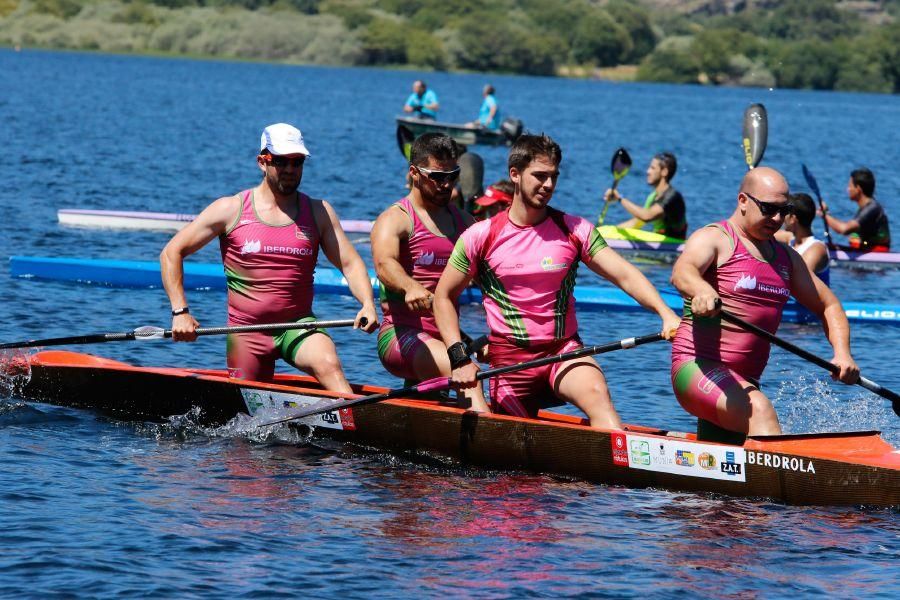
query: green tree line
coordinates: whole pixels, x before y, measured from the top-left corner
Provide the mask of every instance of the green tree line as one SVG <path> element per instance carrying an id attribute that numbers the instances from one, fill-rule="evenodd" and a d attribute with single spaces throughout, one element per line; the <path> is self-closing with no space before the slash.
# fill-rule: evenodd
<path id="1" fill-rule="evenodd" d="M 0 0 L 0 44 L 124 52 L 148 52 L 339 65 L 411 65 L 424 68 L 553 75 L 570 66 L 594 68 L 634 65 L 639 80 L 710 84 L 900 92 L 900 19 L 895 18 L 900 0 L 886 0 L 884 18 L 876 25 L 830 0 L 784 0 L 774 10 L 746 9 L 733 15 L 698 18 L 625 0 L 265 0 Z"/>

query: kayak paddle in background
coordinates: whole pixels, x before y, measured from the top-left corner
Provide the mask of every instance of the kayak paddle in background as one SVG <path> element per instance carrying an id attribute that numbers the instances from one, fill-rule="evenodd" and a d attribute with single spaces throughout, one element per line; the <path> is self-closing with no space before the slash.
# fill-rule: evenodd
<path id="1" fill-rule="evenodd" d="M 401 124 L 397 124 L 396 139 L 399 150 L 406 160 L 409 161 L 411 152 L 411 146 L 416 137 L 409 128 Z"/>
<path id="2" fill-rule="evenodd" d="M 832 249 L 836 248 L 832 240 L 827 220 L 825 217 L 825 210 L 819 187 L 815 178 L 805 164 L 801 164 L 803 175 L 810 189 L 815 195 L 818 201 L 819 207 L 823 214 L 822 221 L 823 219 L 826 240 L 828 248 Z"/>
<path id="3" fill-rule="evenodd" d="M 763 104 L 753 103 L 745 110 L 743 120 L 742 143 L 745 159 L 748 169 L 754 169 L 761 161 L 767 146 L 767 113 Z"/>
<path id="4" fill-rule="evenodd" d="M 0 344 L 0 349 L 100 343 L 106 342 L 144 340 L 172 338 L 172 331 L 153 326 L 143 326 L 128 332 L 92 334 L 36 340 L 30 340 Z M 308 329 L 346 327 L 354 326 L 354 319 L 345 320 L 275 323 L 265 324 L 198 328 L 194 331 L 198 336 L 269 331 L 284 331 L 296 329 Z"/>
<path id="5" fill-rule="evenodd" d="M 614 180 L 611 189 L 615 190 L 620 180 L 626 176 L 632 165 L 632 160 L 625 147 L 620 147 L 615 152 L 612 158 L 610 167 Z M 598 218 L 597 226 L 604 225 L 605 216 L 609 206 L 609 201 L 604 199 L 604 206 Z"/>
<path id="6" fill-rule="evenodd" d="M 322 403 L 299 410 L 288 417 L 260 424 L 259 427 L 265 427 L 292 421 L 309 416 L 400 397 L 429 392 L 445 390 L 451 387 L 450 377 L 437 377 L 418 384 L 373 395 L 351 398 L 336 398 L 330 403 Z M 627 338 L 602 345 L 588 346 L 558 355 L 554 355 L 478 372 L 475 378 L 479 381 L 503 374 L 566 361 L 585 356 L 600 354 L 622 349 L 628 349 L 638 346 L 663 340 L 661 332 L 637 337 Z"/>
<path id="7" fill-rule="evenodd" d="M 834 374 L 839 373 L 839 368 L 830 362 L 787 341 L 759 327 L 721 309 L 720 314 L 723 320 L 733 323 L 750 332 Z M 892 410 L 900 417 L 900 395 L 860 375 L 856 384 L 892 402 Z"/>

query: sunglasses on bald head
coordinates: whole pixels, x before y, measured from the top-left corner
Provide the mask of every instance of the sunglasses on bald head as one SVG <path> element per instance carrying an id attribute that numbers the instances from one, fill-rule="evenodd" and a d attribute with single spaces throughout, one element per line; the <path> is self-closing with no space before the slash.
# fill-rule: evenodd
<path id="1" fill-rule="evenodd" d="M 747 197 L 751 199 L 758 207 L 763 217 L 773 217 L 777 215 L 784 217 L 794 214 L 794 205 L 790 203 L 782 204 L 777 204 L 770 202 L 763 202 L 746 192 L 741 192 Z"/>
<path id="2" fill-rule="evenodd" d="M 454 182 L 460 177 L 460 167 L 457 167 L 450 171 L 444 171 L 428 169 L 414 165 L 415 169 L 430 179 L 437 184 L 442 184 Z"/>
<path id="3" fill-rule="evenodd" d="M 260 155 L 264 161 L 277 168 L 283 168 L 289 165 L 293 167 L 302 167 L 305 161 L 305 156 L 295 157 L 290 157 L 268 154 Z"/>

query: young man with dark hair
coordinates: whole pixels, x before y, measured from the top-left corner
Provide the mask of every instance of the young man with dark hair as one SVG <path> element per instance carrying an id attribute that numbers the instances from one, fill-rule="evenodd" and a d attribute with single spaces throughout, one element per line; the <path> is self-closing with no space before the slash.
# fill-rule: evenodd
<path id="1" fill-rule="evenodd" d="M 452 191 L 460 173 L 458 147 L 448 135 L 437 133 L 426 133 L 412 143 L 409 171 L 411 186 L 409 195 L 390 206 L 376 220 L 371 233 L 373 259 L 381 287 L 381 301 L 384 318 L 378 337 L 379 359 L 389 372 L 408 381 L 420 381 L 451 374 L 450 363 L 439 334 L 432 308 L 435 288 L 459 236 L 473 221 L 473 217 L 451 204 Z M 468 393 L 472 408 L 479 411 L 487 411 L 481 387 L 476 387 Z"/>
<path id="2" fill-rule="evenodd" d="M 653 188 L 642 207 L 621 196 L 617 190 L 608 189 L 604 195 L 605 200 L 609 202 L 619 201 L 632 216 L 629 220 L 619 224 L 618 227 L 641 228 L 646 223 L 651 223 L 655 233 L 678 239 L 685 239 L 687 235 L 686 208 L 683 196 L 670 184 L 677 170 L 677 162 L 673 153 L 663 152 L 653 157 L 646 172 L 646 182 Z"/>
<path id="3" fill-rule="evenodd" d="M 552 355 L 558 355 L 581 347 L 574 307 L 574 291 L 578 262 L 584 262 L 590 269 L 614 283 L 662 319 L 663 336 L 670 337 L 680 321 L 641 272 L 608 247 L 596 228 L 584 219 L 548 207 L 556 186 L 562 154 L 559 146 L 548 136 L 523 134 L 513 145 L 508 158 L 509 176 L 515 187 L 511 208 L 467 229 L 458 241 L 435 291 L 435 317 L 449 357 L 454 384 L 462 390 L 477 386 L 478 366 L 469 359 L 461 342 L 455 300 L 475 277 L 481 285 L 490 333 L 489 362 L 493 368 Z M 506 414 L 534 417 L 543 402 L 557 397 L 582 409 L 594 427 L 621 428 L 622 424 L 612 404 L 602 369 L 590 356 L 557 364 L 506 374 L 490 380 L 492 409 Z"/>
<path id="4" fill-rule="evenodd" d="M 789 194 L 789 201 L 793 208 L 793 213 L 788 215 L 784 219 L 784 229 L 776 233 L 776 239 L 782 242 L 787 243 L 799 253 L 811 271 L 819 277 L 826 285 L 830 285 L 830 258 L 827 246 L 824 242 L 816 238 L 812 230 L 812 223 L 816 214 L 815 201 L 806 193 Z"/>
<path id="5" fill-rule="evenodd" d="M 162 281 L 171 303 L 173 341 L 194 341 L 199 323 L 190 313 L 183 285 L 183 260 L 219 237 L 227 284 L 229 325 L 245 325 L 312 320 L 313 276 L 320 248 L 331 262 L 342 271 L 352 293 L 361 305 L 353 326 L 371 333 L 378 325 L 371 285 L 365 264 L 342 229 L 338 218 L 328 201 L 313 199 L 299 191 L 304 165 L 309 154 L 300 130 L 284 122 L 264 128 L 256 161 L 264 177 L 257 187 L 216 200 L 170 240 L 160 255 Z M 273 378 L 276 360 L 280 358 L 315 377 L 326 389 L 344 393 L 352 393 L 337 355 L 334 343 L 324 330 L 298 330 L 276 333 L 242 333 L 229 335 L 226 342 L 228 372 L 234 377 L 266 382 Z"/>
<path id="6" fill-rule="evenodd" d="M 823 217 L 831 229 L 840 234 L 847 235 L 850 249 L 877 252 L 888 252 L 890 248 L 890 234 L 888 218 L 883 208 L 874 198 L 875 188 L 874 174 L 868 168 L 860 168 L 851 172 L 847 187 L 848 197 L 859 207 L 853 218 L 848 221 L 842 221 L 830 215 L 827 205 L 823 204 Z"/>

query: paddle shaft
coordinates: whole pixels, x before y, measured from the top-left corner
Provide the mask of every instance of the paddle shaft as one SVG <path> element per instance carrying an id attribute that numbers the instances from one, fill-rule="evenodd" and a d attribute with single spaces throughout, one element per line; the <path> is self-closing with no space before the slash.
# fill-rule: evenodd
<path id="1" fill-rule="evenodd" d="M 24 341 L 0 344 L 0 349 L 83 344 L 168 338 L 172 338 L 172 330 L 166 330 L 151 326 L 144 326 L 128 332 L 91 334 L 75 336 Z M 300 323 L 296 322 L 250 325 L 197 328 L 195 332 L 197 336 L 274 331 L 284 331 L 296 329 L 329 328 L 354 326 L 354 319 L 345 320 L 320 321 Z"/>
<path id="2" fill-rule="evenodd" d="M 598 226 L 603 226 L 607 212 L 611 201 L 604 199 L 604 205 L 602 210 L 598 218 Z M 620 178 L 615 178 L 612 185 L 611 190 L 615 191 L 620 180 Z"/>
<path id="3" fill-rule="evenodd" d="M 775 335 L 759 327 L 721 309 L 720 314 L 723 319 L 737 325 L 806 360 L 834 374 L 840 373 L 839 367 L 826 360 Z M 860 375 L 857 384 L 866 389 L 882 397 L 892 401 L 893 410 L 900 416 L 900 395 Z"/>
<path id="4" fill-rule="evenodd" d="M 654 342 L 664 340 L 661 333 L 647 335 L 625 339 L 602 345 L 588 346 L 566 353 L 518 363 L 478 372 L 475 378 L 479 381 L 503 374 L 571 360 L 585 356 L 600 354 L 622 349 L 627 349 Z M 260 424 L 260 428 L 292 421 L 309 416 L 405 396 L 448 389 L 451 385 L 450 377 L 438 377 L 410 386 L 374 395 L 347 399 L 325 407 L 319 406 L 301 410 L 288 417 Z"/>
<path id="5" fill-rule="evenodd" d="M 826 214 L 827 214 L 822 198 L 819 187 L 815 178 L 804 163 L 802 167 L 803 174 L 810 188 L 816 196 L 822 216 L 827 246 L 832 249 L 836 248 L 831 236 Z"/>

